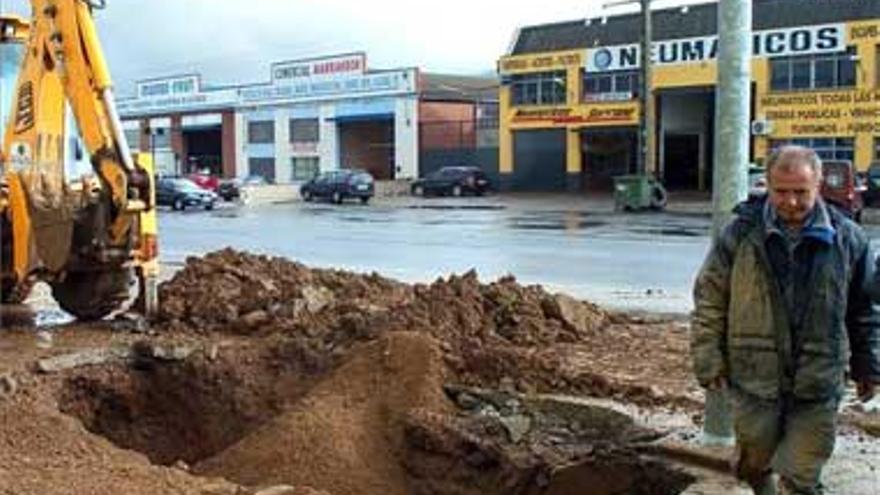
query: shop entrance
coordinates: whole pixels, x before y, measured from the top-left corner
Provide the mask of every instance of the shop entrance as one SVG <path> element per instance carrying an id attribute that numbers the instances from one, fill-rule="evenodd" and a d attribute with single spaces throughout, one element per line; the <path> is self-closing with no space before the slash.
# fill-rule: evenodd
<path id="1" fill-rule="evenodd" d="M 637 163 L 637 134 L 635 129 L 626 129 L 609 129 L 589 130 L 582 133 L 581 146 L 583 168 L 582 179 L 582 186 L 583 190 L 598 192 L 607 192 L 613 190 L 613 177 L 629 174 L 635 170 Z"/>
<path id="2" fill-rule="evenodd" d="M 377 180 L 389 180 L 395 178 L 395 144 L 393 116 L 382 117 L 378 118 L 337 119 L 340 148 L 340 167 L 361 169 L 367 171 Z"/>
<path id="3" fill-rule="evenodd" d="M 222 125 L 208 127 L 192 128 L 184 128 L 182 135 L 184 152 L 183 167 L 183 173 L 187 174 L 200 172 L 222 177 L 223 170 L 222 163 Z"/>
<path id="4" fill-rule="evenodd" d="M 658 96 L 658 176 L 666 188 L 672 190 L 708 191 L 711 186 L 715 104 L 713 87 L 696 87 L 661 90 Z"/>

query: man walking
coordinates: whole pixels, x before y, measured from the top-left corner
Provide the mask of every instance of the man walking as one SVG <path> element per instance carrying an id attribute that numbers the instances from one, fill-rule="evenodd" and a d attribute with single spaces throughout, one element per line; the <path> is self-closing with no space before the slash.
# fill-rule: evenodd
<path id="1" fill-rule="evenodd" d="M 758 494 L 777 494 L 773 473 L 777 473 L 782 494 L 822 494 L 821 471 L 834 449 L 837 412 L 844 390 L 847 372 L 856 383 L 861 400 L 870 400 L 880 379 L 880 313 L 874 299 L 874 258 L 866 236 L 859 226 L 819 197 L 822 174 L 821 160 L 812 149 L 787 145 L 774 152 L 767 161 L 768 197 L 738 205 L 735 218 L 717 238 L 694 284 L 695 308 L 692 323 L 692 349 L 696 375 L 701 385 L 708 388 L 730 388 L 737 445 L 736 473 Z"/>

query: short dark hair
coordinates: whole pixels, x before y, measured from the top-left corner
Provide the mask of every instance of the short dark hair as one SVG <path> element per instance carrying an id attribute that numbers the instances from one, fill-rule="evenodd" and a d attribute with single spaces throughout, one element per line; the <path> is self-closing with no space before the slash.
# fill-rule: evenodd
<path id="1" fill-rule="evenodd" d="M 822 160 L 814 150 L 807 147 L 796 145 L 784 145 L 772 151 L 767 160 L 766 165 L 766 173 L 769 180 L 771 172 L 775 167 L 780 167 L 788 169 L 803 165 L 809 166 L 818 180 L 821 180 L 822 174 Z"/>

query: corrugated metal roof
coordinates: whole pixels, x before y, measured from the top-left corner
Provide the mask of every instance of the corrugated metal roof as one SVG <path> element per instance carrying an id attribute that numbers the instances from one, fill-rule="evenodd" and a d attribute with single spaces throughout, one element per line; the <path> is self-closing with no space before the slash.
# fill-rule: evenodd
<path id="1" fill-rule="evenodd" d="M 421 73 L 420 96 L 424 100 L 447 101 L 476 101 L 496 100 L 498 96 L 499 80 L 493 77 L 463 76 L 456 75 L 432 73 Z"/>
<path id="2" fill-rule="evenodd" d="M 641 14 L 634 13 L 609 17 L 603 21 L 601 17 L 566 22 L 522 27 L 513 49 L 513 55 L 633 43 L 639 42 L 641 27 Z M 754 0 L 753 11 L 753 30 L 762 30 L 786 27 L 880 18 L 880 0 Z M 717 3 L 689 5 L 685 13 L 678 7 L 652 11 L 653 39 L 660 40 L 705 36 L 717 33 Z"/>

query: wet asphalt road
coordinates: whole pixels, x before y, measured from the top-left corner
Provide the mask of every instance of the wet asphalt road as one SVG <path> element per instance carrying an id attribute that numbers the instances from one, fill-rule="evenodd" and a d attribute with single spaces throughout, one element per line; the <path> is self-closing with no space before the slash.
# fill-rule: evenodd
<path id="1" fill-rule="evenodd" d="M 188 257 L 228 246 L 238 249 L 290 258 L 314 267 L 335 268 L 377 273 L 409 282 L 428 282 L 439 276 L 476 269 L 483 282 L 511 273 L 522 283 L 536 283 L 614 308 L 679 313 L 687 313 L 692 307 L 690 292 L 694 276 L 708 248 L 709 217 L 701 214 L 669 214 L 663 213 L 619 214 L 601 206 L 562 200 L 511 200 L 500 198 L 432 199 L 381 199 L 366 206 L 299 203 L 223 208 L 213 212 L 160 212 L 162 262 L 177 267 Z"/>
<path id="2" fill-rule="evenodd" d="M 598 213 L 557 203 L 499 204 L 497 200 L 476 198 L 463 200 L 378 201 L 367 206 L 297 203 L 222 209 L 215 212 L 161 212 L 160 217 L 162 261 L 173 265 L 181 263 L 187 255 L 200 254 L 227 246 L 255 252 L 288 257 L 311 266 L 340 268 L 363 272 L 372 271 L 409 282 L 430 281 L 439 276 L 476 269 L 482 281 L 493 280 L 505 274 L 514 274 L 521 283 L 537 283 L 609 306 L 684 313 L 690 309 L 689 291 L 693 276 L 707 248 L 708 218 L 662 215 L 615 215 L 609 212 Z"/>

